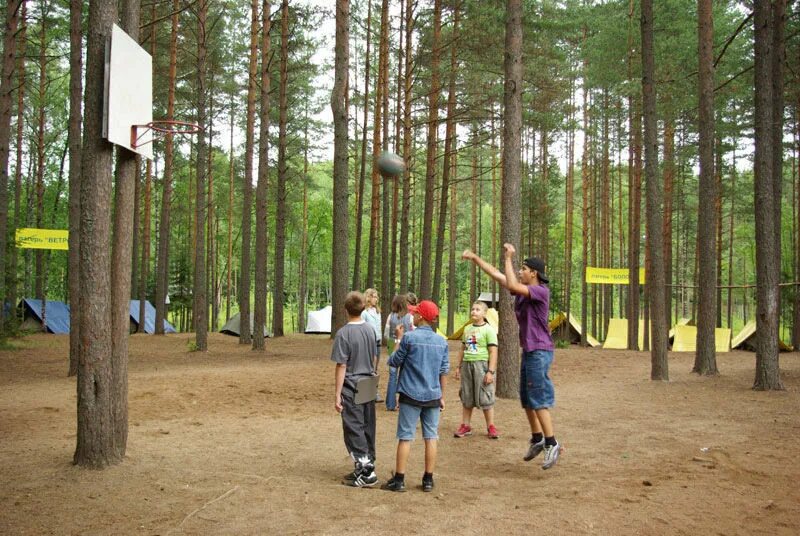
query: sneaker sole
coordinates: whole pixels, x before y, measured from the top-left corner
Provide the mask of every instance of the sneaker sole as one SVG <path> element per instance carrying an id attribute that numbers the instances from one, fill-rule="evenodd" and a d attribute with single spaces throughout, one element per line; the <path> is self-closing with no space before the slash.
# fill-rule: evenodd
<path id="1" fill-rule="evenodd" d="M 472 434 L 472 432 L 467 432 L 466 434 L 460 435 L 456 433 L 454 433 L 454 437 L 457 438 L 461 438 L 469 436 L 473 435 Z"/>
<path id="2" fill-rule="evenodd" d="M 344 480 L 343 479 L 342 484 L 350 487 L 363 488 L 369 488 L 373 487 L 378 484 L 378 481 L 377 481 L 370 483 L 357 484 L 355 480 Z"/>

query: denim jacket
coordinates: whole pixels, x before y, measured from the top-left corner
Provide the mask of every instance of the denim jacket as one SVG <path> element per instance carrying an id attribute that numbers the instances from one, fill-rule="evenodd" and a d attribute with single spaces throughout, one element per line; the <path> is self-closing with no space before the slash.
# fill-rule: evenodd
<path id="1" fill-rule="evenodd" d="M 399 344 L 397 349 L 388 359 L 389 366 L 401 368 L 398 385 L 398 391 L 415 400 L 422 402 L 442 399 L 440 376 L 449 373 L 449 356 L 447 342 L 428 326 L 420 326 L 413 331 L 405 333 Z"/>

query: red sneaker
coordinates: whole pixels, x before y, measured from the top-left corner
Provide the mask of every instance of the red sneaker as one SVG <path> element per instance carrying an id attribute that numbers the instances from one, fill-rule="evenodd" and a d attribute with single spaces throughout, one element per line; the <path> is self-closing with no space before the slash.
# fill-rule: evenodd
<path id="1" fill-rule="evenodd" d="M 454 433 L 454 437 L 459 438 L 466 437 L 464 436 L 472 435 L 472 430 L 470 426 L 462 423 L 456 432 Z"/>
<path id="2" fill-rule="evenodd" d="M 497 429 L 494 424 L 493 424 L 488 427 L 488 437 L 491 439 L 499 439 L 500 435 Z"/>

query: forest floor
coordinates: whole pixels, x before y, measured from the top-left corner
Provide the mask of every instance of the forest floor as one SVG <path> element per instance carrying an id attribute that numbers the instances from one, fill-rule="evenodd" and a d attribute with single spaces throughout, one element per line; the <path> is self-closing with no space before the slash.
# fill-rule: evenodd
<path id="1" fill-rule="evenodd" d="M 328 337 L 294 335 L 268 341 L 265 354 L 255 354 L 235 338 L 213 333 L 207 354 L 188 352 L 193 335 L 131 336 L 129 372 L 129 435 L 124 463 L 99 471 L 81 469 L 71 464 L 76 441 L 76 379 L 67 377 L 68 336 L 35 335 L 13 342 L 18 348 L 0 352 L 0 534 L 523 534 L 576 534 L 797 535 L 800 525 L 800 353 L 780 355 L 784 392 L 752 392 L 755 357 L 743 351 L 717 355 L 721 376 L 708 378 L 691 374 L 694 354 L 669 354 L 670 383 L 649 381 L 649 353 L 571 348 L 557 351 L 552 373 L 558 398 L 553 420 L 564 451 L 556 467 L 544 472 L 537 461 L 523 462 L 529 430 L 516 400 L 498 400 L 495 416 L 502 438 L 494 442 L 484 435 L 482 415 L 474 415 L 475 435 L 458 440 L 451 435 L 461 421 L 457 381 L 447 385 L 434 493 L 422 493 L 419 487 L 423 464 L 423 441 L 413 443 L 405 493 L 344 487 L 339 480 L 352 467 L 342 442 L 341 422 L 333 407 L 333 368 Z M 379 408 L 377 426 L 377 470 L 382 483 L 389 477 L 394 465 L 396 414 Z M 452 359 L 458 343 L 451 343 Z"/>

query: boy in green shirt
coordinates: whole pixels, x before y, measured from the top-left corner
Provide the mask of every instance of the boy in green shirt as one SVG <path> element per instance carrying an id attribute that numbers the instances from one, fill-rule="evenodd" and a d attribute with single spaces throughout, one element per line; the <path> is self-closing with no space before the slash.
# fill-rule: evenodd
<path id="1" fill-rule="evenodd" d="M 497 361 L 497 332 L 486 320 L 487 306 L 484 302 L 476 301 L 471 308 L 472 324 L 465 328 L 462 338 L 463 345 L 459 355 L 454 378 L 461 381 L 460 396 L 462 403 L 462 423 L 454 435 L 458 439 L 472 434 L 472 429 L 470 425 L 473 408 L 481 408 L 484 414 L 489 439 L 499 439 L 499 433 L 494 424 L 495 380 Z"/>

